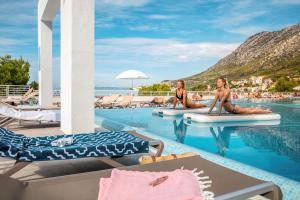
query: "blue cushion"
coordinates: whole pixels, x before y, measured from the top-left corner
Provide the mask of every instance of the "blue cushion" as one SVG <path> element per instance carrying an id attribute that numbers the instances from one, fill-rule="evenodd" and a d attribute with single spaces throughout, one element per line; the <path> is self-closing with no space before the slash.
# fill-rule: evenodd
<path id="1" fill-rule="evenodd" d="M 2 128 L 0 128 L 0 156 L 5 157 L 10 157 L 16 159 L 17 159 L 20 151 L 24 148 L 24 144 L 26 143 L 27 139 L 27 137 L 23 135 L 18 134 L 14 134 L 14 133 L 6 129 Z"/>
<path id="2" fill-rule="evenodd" d="M 68 135 L 62 135 L 30 138 L 23 135 L 17 135 L 5 129 L 0 128 L 0 132 L 5 132 L 9 135 L 8 139 L 0 140 L 0 156 L 7 156 L 22 161 L 32 161 L 55 160 L 75 159 L 80 158 L 88 157 L 117 156 L 121 156 L 139 153 L 147 153 L 149 150 L 149 142 L 141 139 L 125 131 L 103 132 Z M 73 137 L 73 143 L 62 147 L 54 146 L 50 143 L 65 137 Z M 1 150 L 1 143 L 3 143 L 3 147 Z"/>

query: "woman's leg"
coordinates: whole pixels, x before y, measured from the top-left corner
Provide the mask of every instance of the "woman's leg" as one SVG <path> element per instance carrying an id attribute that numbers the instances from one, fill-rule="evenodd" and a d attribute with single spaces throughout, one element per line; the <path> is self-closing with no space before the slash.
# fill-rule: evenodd
<path id="1" fill-rule="evenodd" d="M 207 107 L 207 105 L 203 104 L 198 104 L 190 102 L 188 102 L 187 107 L 192 109 L 199 108 Z"/>
<path id="2" fill-rule="evenodd" d="M 271 113 L 273 112 L 269 109 L 255 108 L 243 108 L 239 106 L 235 106 L 236 113 L 239 114 L 264 114 Z"/>

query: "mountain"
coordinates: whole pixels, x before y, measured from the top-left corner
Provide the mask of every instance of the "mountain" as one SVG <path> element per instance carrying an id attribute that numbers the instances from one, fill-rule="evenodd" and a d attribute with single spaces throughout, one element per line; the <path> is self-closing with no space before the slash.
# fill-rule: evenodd
<path id="1" fill-rule="evenodd" d="M 198 83 L 211 83 L 221 76 L 225 77 L 229 80 L 238 80 L 243 78 L 247 78 L 251 76 L 266 76 L 275 79 L 281 76 L 300 77 L 300 24 L 291 26 L 278 31 L 270 32 L 260 32 L 250 37 L 233 52 L 220 60 L 214 65 L 207 70 L 198 74 L 183 79 L 200 84 Z"/>

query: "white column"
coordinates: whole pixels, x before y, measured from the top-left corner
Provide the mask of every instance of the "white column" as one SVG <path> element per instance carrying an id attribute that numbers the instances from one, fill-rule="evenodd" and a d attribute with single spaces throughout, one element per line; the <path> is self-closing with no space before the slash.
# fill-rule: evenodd
<path id="1" fill-rule="evenodd" d="M 53 91 L 52 80 L 52 22 L 50 21 L 44 21 L 39 18 L 38 23 L 38 34 L 39 66 L 39 104 L 43 107 L 45 107 L 52 106 L 53 98 L 52 89 Z"/>
<path id="2" fill-rule="evenodd" d="M 94 0 L 61 0 L 61 130 L 65 133 L 94 132 L 95 127 L 94 122 L 94 20 L 95 4 Z"/>

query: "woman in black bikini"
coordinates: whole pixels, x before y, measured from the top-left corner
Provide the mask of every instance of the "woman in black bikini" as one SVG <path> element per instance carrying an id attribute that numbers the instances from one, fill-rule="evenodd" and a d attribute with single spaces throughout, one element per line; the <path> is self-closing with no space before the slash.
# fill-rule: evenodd
<path id="1" fill-rule="evenodd" d="M 178 99 L 181 104 L 182 104 L 184 109 L 191 108 L 198 108 L 207 107 L 206 105 L 202 104 L 196 104 L 192 101 L 187 98 L 187 93 L 185 88 L 185 84 L 183 80 L 178 80 L 177 83 L 177 87 L 174 98 L 173 104 L 173 108 L 175 109 Z"/>
<path id="2" fill-rule="evenodd" d="M 235 114 L 261 114 L 272 113 L 272 111 L 268 109 L 254 108 L 243 108 L 238 105 L 232 104 L 230 97 L 230 90 L 224 78 L 218 78 L 217 83 L 217 89 L 215 97 L 213 101 L 209 110 L 209 114 L 211 112 L 215 105 L 218 99 L 219 103 L 218 113 L 221 114 L 222 108 L 223 107 L 228 112 Z"/>

